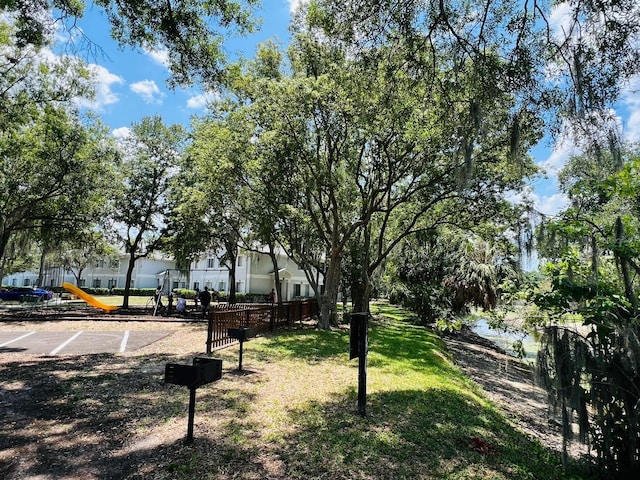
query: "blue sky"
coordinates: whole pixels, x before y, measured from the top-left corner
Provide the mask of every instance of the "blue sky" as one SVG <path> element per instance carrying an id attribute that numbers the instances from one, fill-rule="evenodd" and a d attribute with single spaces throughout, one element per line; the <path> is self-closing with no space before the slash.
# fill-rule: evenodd
<path id="1" fill-rule="evenodd" d="M 130 126 L 132 122 L 139 122 L 143 117 L 158 114 L 162 116 L 165 123 L 177 123 L 188 125 L 192 114 L 205 114 L 206 96 L 212 96 L 215 92 L 204 92 L 197 88 L 171 90 L 167 87 L 166 80 L 169 74 L 164 62 L 166 55 L 161 51 L 136 51 L 128 47 L 124 49 L 120 48 L 115 41 L 110 38 L 109 25 L 103 12 L 97 7 L 88 5 L 86 15 L 77 23 L 88 39 L 103 50 L 103 54 L 92 54 L 85 60 L 91 63 L 96 73 L 98 85 L 97 96 L 94 102 L 84 104 L 95 112 L 114 130 Z M 269 5 L 259 10 L 257 14 L 262 20 L 261 28 L 255 34 L 242 38 L 230 37 L 226 39 L 224 48 L 230 59 L 240 54 L 252 58 L 257 44 L 268 39 L 274 39 L 283 45 L 287 43 L 291 9 L 297 5 L 298 0 L 270 0 L 262 3 Z"/>
<path id="2" fill-rule="evenodd" d="M 122 49 L 109 37 L 109 26 L 105 16 L 97 7 L 88 6 L 87 15 L 78 23 L 89 39 L 104 50 L 105 56 L 98 55 L 88 59 L 96 70 L 98 85 L 98 94 L 96 100 L 88 106 L 97 113 L 116 135 L 123 133 L 133 122 L 139 122 L 143 117 L 158 114 L 167 124 L 178 123 L 188 126 L 193 115 L 203 115 L 206 111 L 206 99 L 216 92 L 204 92 L 197 88 L 171 90 L 165 85 L 168 75 L 162 51 L 135 51 L 129 48 Z M 576 151 L 570 139 L 551 146 L 546 139 L 531 152 L 535 160 L 547 173 L 546 177 L 533 181 L 528 195 L 542 213 L 550 215 L 557 213 L 566 203 L 566 198 L 557 191 L 556 174 L 569 156 Z M 273 38 L 284 46 L 289 42 L 288 26 L 293 12 L 301 0 L 263 0 L 263 7 L 256 13 L 263 21 L 258 33 L 242 38 L 227 38 L 224 49 L 231 59 L 238 54 L 252 58 L 257 43 Z M 624 90 L 619 102 L 615 107 L 615 114 L 624 139 L 630 141 L 640 141 L 640 78 L 635 78 Z M 561 3 L 550 18 L 557 33 L 561 31 L 566 19 L 567 11 Z"/>

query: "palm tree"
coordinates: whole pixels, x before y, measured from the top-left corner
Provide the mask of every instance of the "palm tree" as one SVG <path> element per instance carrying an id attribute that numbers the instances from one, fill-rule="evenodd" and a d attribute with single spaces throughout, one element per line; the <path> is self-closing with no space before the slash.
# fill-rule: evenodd
<path id="1" fill-rule="evenodd" d="M 457 268 L 444 281 L 446 286 L 454 290 L 453 311 L 458 312 L 464 311 L 470 304 L 488 310 L 494 309 L 497 305 L 500 285 L 504 279 L 515 276 L 515 270 L 506 257 L 500 254 L 494 246 L 481 239 L 469 239 L 463 242 L 458 254 Z"/>

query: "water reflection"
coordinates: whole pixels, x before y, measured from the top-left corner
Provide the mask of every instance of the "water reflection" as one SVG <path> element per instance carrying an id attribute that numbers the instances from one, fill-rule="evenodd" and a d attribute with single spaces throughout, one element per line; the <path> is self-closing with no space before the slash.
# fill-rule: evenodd
<path id="1" fill-rule="evenodd" d="M 523 358 L 534 361 L 538 350 L 538 342 L 533 335 L 523 331 L 508 329 L 496 329 L 492 328 L 486 319 L 478 319 L 475 323 L 471 325 L 471 329 L 477 334 L 491 341 L 510 354 L 516 356 L 521 356 L 524 354 Z M 517 347 L 521 344 L 521 348 Z M 516 345 L 514 349 L 514 342 Z"/>

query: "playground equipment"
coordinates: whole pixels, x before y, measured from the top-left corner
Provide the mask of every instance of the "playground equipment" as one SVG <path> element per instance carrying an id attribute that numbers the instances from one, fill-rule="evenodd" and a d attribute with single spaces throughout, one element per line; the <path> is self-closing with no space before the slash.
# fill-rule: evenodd
<path id="1" fill-rule="evenodd" d="M 90 305 L 103 310 L 108 313 L 112 312 L 118 309 L 118 306 L 108 305 L 101 302 L 91 295 L 74 285 L 66 282 L 62 284 L 62 287 L 71 293 L 83 300 Z"/>

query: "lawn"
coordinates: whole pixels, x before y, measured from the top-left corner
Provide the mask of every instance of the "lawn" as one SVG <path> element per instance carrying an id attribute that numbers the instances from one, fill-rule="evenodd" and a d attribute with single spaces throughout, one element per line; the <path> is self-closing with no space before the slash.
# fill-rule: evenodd
<path id="1" fill-rule="evenodd" d="M 0 476 L 9 480 L 40 475 L 44 478 L 209 479 L 538 479 L 588 478 L 562 469 L 559 455 L 524 436 L 487 400 L 482 391 L 453 365 L 437 334 L 403 320 L 405 314 L 386 305 L 384 315 L 377 315 L 371 326 L 368 365 L 367 417 L 357 416 L 357 360 L 348 361 L 348 330 L 320 331 L 305 327 L 247 341 L 244 346 L 243 372 L 236 371 L 238 360 L 237 345 L 214 353 L 223 360 L 223 379 L 198 389 L 193 445 L 184 445 L 187 425 L 188 388 L 163 383 L 164 365 L 168 362 L 190 363 L 206 335 L 202 326 L 176 326 L 173 335 L 134 354 L 27 358 L 2 354 L 0 392 L 9 415 L 0 430 Z"/>

